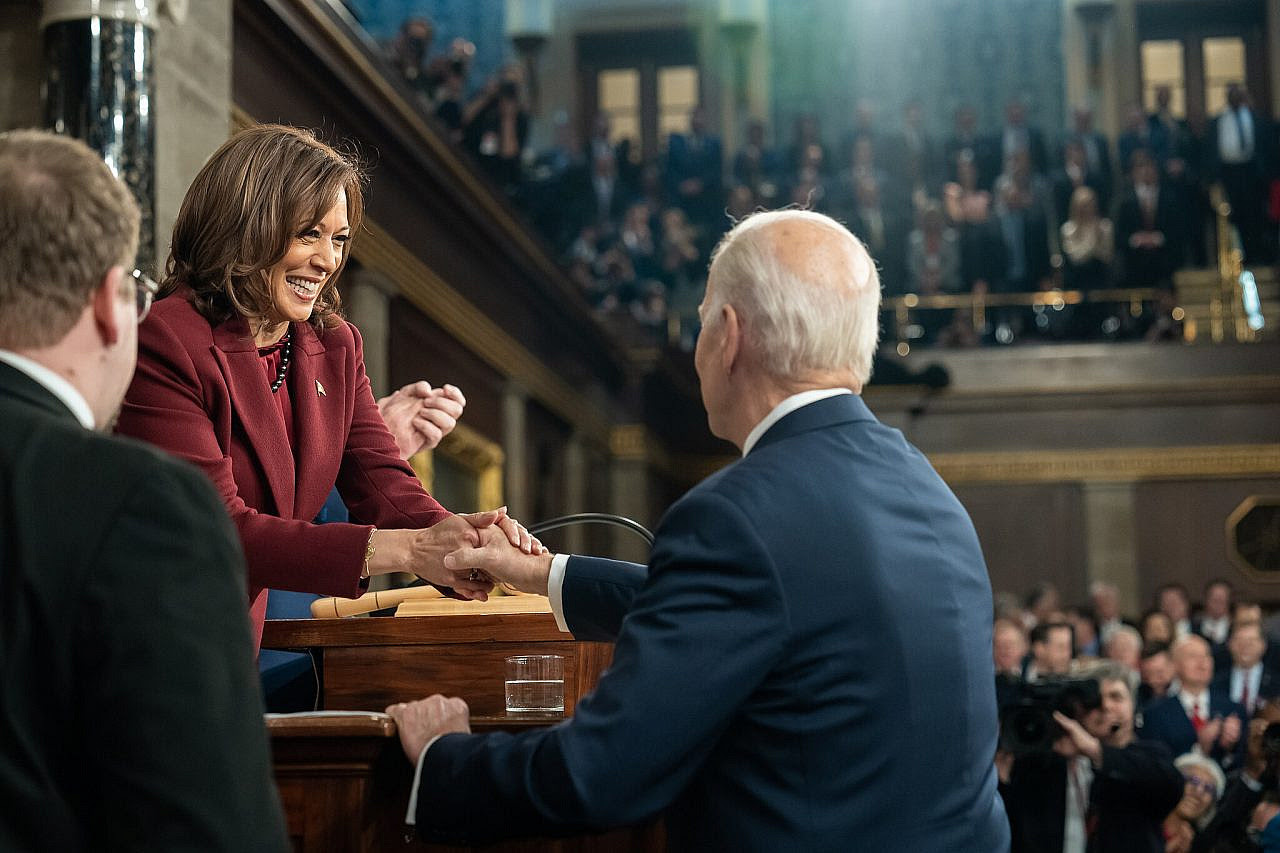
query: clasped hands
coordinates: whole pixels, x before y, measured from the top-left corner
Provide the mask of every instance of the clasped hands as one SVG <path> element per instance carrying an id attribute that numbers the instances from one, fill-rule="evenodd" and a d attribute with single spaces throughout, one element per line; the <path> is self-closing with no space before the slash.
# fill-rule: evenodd
<path id="1" fill-rule="evenodd" d="M 486 583 L 485 595 L 496 580 L 523 592 L 547 595 L 552 555 L 534 539 L 532 548 L 522 548 L 496 523 L 474 528 L 474 542 L 451 552 L 443 557 L 443 569 L 453 577 L 454 589 L 460 593 Z M 417 701 L 396 703 L 386 708 L 386 713 L 396 721 L 403 749 L 410 762 L 416 763 L 424 748 L 435 738 L 445 734 L 470 732 L 468 706 L 463 699 L 436 694 Z"/>
<path id="2" fill-rule="evenodd" d="M 519 572 L 508 572 L 502 568 L 507 561 L 524 566 L 517 558 L 538 559 L 544 557 L 549 570 L 550 557 L 539 541 L 502 508 L 490 511 L 449 516 L 429 528 L 413 530 L 376 530 L 372 535 L 373 554 L 369 559 L 369 573 L 412 572 L 437 587 L 452 589 L 457 598 L 485 601 L 493 588 L 495 580 L 508 582 L 520 589 Z M 543 577 L 542 592 L 547 588 Z"/>

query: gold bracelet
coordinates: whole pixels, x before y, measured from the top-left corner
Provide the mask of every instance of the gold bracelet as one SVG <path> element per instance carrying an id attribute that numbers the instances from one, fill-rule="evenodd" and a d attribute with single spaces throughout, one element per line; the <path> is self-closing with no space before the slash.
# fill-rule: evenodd
<path id="1" fill-rule="evenodd" d="M 361 579 L 370 579 L 370 561 L 374 555 L 375 549 L 373 538 L 377 531 L 376 526 L 371 530 L 364 556 L 363 567 L 361 575 Z"/>

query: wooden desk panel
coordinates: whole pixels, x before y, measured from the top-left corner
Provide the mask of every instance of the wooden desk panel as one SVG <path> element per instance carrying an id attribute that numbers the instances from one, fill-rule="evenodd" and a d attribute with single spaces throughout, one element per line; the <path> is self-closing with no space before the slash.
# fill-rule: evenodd
<path id="1" fill-rule="evenodd" d="M 310 649 L 316 656 L 322 684 L 322 709 L 380 711 L 387 705 L 436 693 L 461 696 L 471 706 L 473 731 L 518 730 L 558 723 L 558 716 L 507 717 L 505 713 L 505 657 L 515 654 L 559 654 L 565 658 L 566 717 L 571 715 L 578 699 L 593 688 L 612 658 L 611 644 L 579 643 L 557 629 L 550 614 L 508 614 L 496 616 L 387 617 L 267 621 L 262 645 L 267 648 Z M 462 849 L 407 842 L 404 821 L 413 771 L 403 753 L 393 721 L 379 713 L 354 716 L 289 716 L 268 718 L 277 781 L 295 851 L 457 851 Z M 559 839 L 525 839 L 482 848 L 485 853 L 644 853 L 664 849 L 662 822 L 602 834 Z"/>
<path id="2" fill-rule="evenodd" d="M 264 648 L 310 648 L 316 654 L 321 675 L 321 708 L 325 710 L 381 710 L 395 702 L 416 700 L 437 692 L 467 700 L 473 715 L 490 716 L 505 712 L 505 658 L 513 655 L 552 654 L 564 657 L 566 715 L 571 715 L 577 700 L 594 686 L 611 661 L 613 647 L 609 644 L 577 642 L 557 628 L 551 614 L 534 613 L 484 616 L 380 617 L 364 618 L 268 621 L 264 628 Z"/>

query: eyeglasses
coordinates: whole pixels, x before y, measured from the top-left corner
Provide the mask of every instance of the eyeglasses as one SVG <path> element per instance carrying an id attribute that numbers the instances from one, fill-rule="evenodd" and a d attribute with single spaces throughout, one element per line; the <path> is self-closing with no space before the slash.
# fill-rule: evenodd
<path id="1" fill-rule="evenodd" d="M 1184 775 L 1184 780 L 1186 785 L 1207 795 L 1211 798 L 1216 799 L 1218 791 L 1215 784 L 1193 775 Z"/>
<path id="2" fill-rule="evenodd" d="M 139 323 L 145 319 L 160 288 L 158 283 L 138 269 L 134 269 L 131 274 L 134 280 L 136 288 L 136 302 L 137 314 Z"/>

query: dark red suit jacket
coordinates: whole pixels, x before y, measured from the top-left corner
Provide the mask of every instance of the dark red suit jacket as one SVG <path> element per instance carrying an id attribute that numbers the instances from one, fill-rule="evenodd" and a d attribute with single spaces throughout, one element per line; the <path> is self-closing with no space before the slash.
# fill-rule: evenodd
<path id="1" fill-rule="evenodd" d="M 307 324 L 292 323 L 293 352 L 288 379 L 293 418 L 293 448 L 289 443 L 246 320 L 238 316 L 214 328 L 189 303 L 190 291 L 183 289 L 158 302 L 139 330 L 139 364 L 118 421 L 118 432 L 148 441 L 200 467 L 211 478 L 239 532 L 247 560 L 250 618 L 259 647 L 268 588 L 356 597 L 370 528 L 423 528 L 446 518 L 450 514 L 428 495 L 401 456 L 377 409 L 364 368 L 361 337 L 353 325 L 344 322 L 319 334 Z M 311 524 L 335 483 L 349 509 L 352 523 Z"/>

